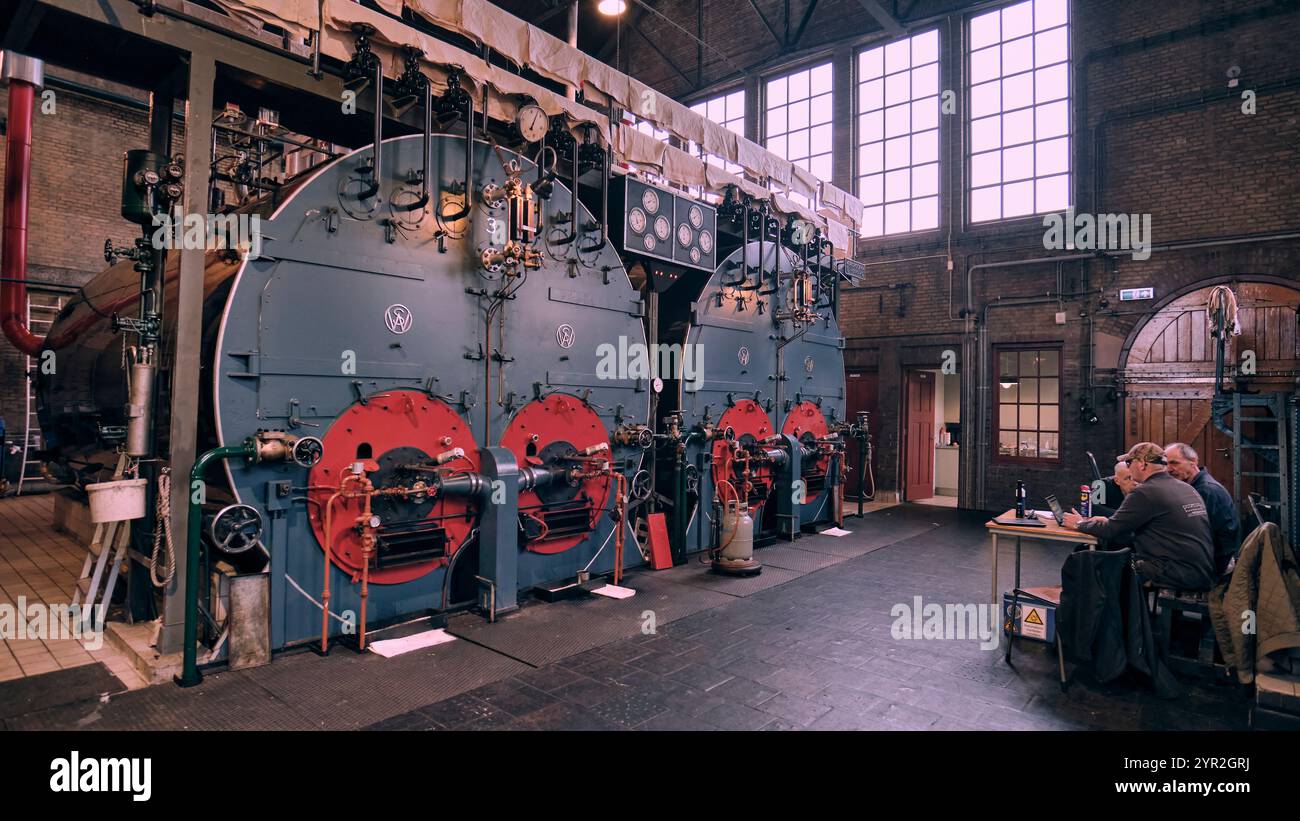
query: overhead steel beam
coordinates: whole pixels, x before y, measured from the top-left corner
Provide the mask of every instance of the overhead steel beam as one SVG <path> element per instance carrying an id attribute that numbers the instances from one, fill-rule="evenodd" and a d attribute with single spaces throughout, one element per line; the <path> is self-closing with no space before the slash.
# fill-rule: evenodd
<path id="1" fill-rule="evenodd" d="M 891 34 L 897 36 L 904 34 L 905 30 L 901 23 L 876 0 L 858 0 L 859 4 L 887 31 Z"/>
<path id="2" fill-rule="evenodd" d="M 36 5 L 35 0 L 22 0 L 15 12 L 0 46 L 0 50 L 24 52 L 32 35 L 44 14 L 45 9 Z"/>
<path id="3" fill-rule="evenodd" d="M 656 44 L 642 31 L 639 25 L 634 23 L 630 27 L 661 59 L 665 63 L 693 89 L 697 86 L 694 81 Z"/>
<path id="4" fill-rule="evenodd" d="M 797 48 L 799 43 L 802 38 L 810 20 L 818 5 L 818 0 L 810 0 L 798 26 L 790 41 L 787 45 L 787 49 L 792 50 Z"/>
<path id="5" fill-rule="evenodd" d="M 776 43 L 780 46 L 785 46 L 784 40 L 754 0 L 748 0 L 750 6 L 759 17 Z"/>

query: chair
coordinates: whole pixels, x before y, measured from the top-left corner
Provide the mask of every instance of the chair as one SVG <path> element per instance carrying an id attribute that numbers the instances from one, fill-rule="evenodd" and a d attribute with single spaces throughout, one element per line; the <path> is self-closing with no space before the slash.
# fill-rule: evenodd
<path id="1" fill-rule="evenodd" d="M 1218 652 L 1215 634 L 1210 623 L 1208 592 L 1182 591 L 1166 588 L 1156 588 L 1151 612 L 1155 622 L 1156 639 L 1165 663 L 1175 672 L 1202 678 L 1228 680 L 1229 671 Z M 1196 621 L 1197 640 L 1195 656 L 1184 656 L 1171 651 L 1173 635 L 1176 623 Z"/>

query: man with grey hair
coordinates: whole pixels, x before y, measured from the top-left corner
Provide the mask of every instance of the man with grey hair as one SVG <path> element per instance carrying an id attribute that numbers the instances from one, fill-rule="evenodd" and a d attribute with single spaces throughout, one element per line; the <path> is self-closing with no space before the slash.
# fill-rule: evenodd
<path id="1" fill-rule="evenodd" d="M 1199 456 L 1195 449 L 1185 443 L 1177 442 L 1166 446 L 1165 451 L 1168 472 L 1176 478 L 1191 485 L 1204 500 L 1214 539 L 1216 572 L 1223 574 L 1237 554 L 1240 544 L 1240 528 L 1238 516 L 1231 496 L 1223 485 L 1213 478 L 1205 468 L 1199 465 Z"/>

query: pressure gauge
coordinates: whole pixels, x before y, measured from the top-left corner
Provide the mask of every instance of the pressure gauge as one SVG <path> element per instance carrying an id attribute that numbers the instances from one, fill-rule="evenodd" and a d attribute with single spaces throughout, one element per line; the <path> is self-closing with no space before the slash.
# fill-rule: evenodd
<path id="1" fill-rule="evenodd" d="M 699 245 L 701 250 L 707 254 L 713 252 L 713 238 L 711 232 L 702 230 L 699 236 Z"/>
<path id="2" fill-rule="evenodd" d="M 698 229 L 702 227 L 704 219 L 704 214 L 702 209 L 697 205 L 692 205 L 688 212 L 688 217 L 691 224 L 694 228 Z"/>
<path id="3" fill-rule="evenodd" d="M 690 227 L 684 223 L 679 226 L 677 233 L 678 242 L 684 247 L 686 247 L 690 245 L 694 237 L 693 233 Z"/>
<path id="4" fill-rule="evenodd" d="M 645 234 L 642 239 L 644 247 L 649 251 L 653 251 L 655 249 L 656 243 L 655 237 L 651 234 Z"/>
<path id="5" fill-rule="evenodd" d="M 652 380 L 652 384 L 651 386 L 654 393 L 661 393 L 663 389 L 663 382 L 662 378 L 656 377 Z"/>
<path id="6" fill-rule="evenodd" d="M 629 227 L 636 233 L 642 233 L 646 230 L 647 221 L 646 214 L 642 209 L 634 207 L 629 213 Z"/>
<path id="7" fill-rule="evenodd" d="M 652 214 L 658 211 L 660 203 L 658 193 L 652 189 L 647 188 L 643 193 L 641 200 L 642 205 L 648 213 Z"/>
<path id="8" fill-rule="evenodd" d="M 693 263 L 698 264 L 701 260 L 702 256 L 699 247 L 691 247 L 689 255 Z"/>
<path id="9" fill-rule="evenodd" d="M 654 223 L 654 234 L 662 241 L 667 241 L 671 232 L 671 226 L 669 221 L 666 217 L 662 216 L 657 217 Z"/>
<path id="10" fill-rule="evenodd" d="M 531 143 L 540 141 L 545 135 L 549 128 L 549 118 L 543 109 L 535 103 L 530 103 L 522 106 L 518 109 L 516 116 L 516 124 L 521 134 L 526 141 Z"/>

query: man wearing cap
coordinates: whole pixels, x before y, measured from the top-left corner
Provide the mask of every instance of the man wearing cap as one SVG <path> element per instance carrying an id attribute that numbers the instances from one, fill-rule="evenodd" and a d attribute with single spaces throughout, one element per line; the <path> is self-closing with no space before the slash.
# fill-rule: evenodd
<path id="1" fill-rule="evenodd" d="M 1065 515 L 1065 526 L 1100 538 L 1110 539 L 1131 533 L 1137 569 L 1141 576 L 1163 587 L 1188 591 L 1208 590 L 1214 584 L 1213 536 L 1204 501 L 1191 486 L 1168 473 L 1163 449 L 1157 444 L 1146 442 L 1136 445 L 1119 460 L 1128 466 L 1136 485 L 1126 496 L 1114 516 L 1083 518 L 1075 510 Z"/>

